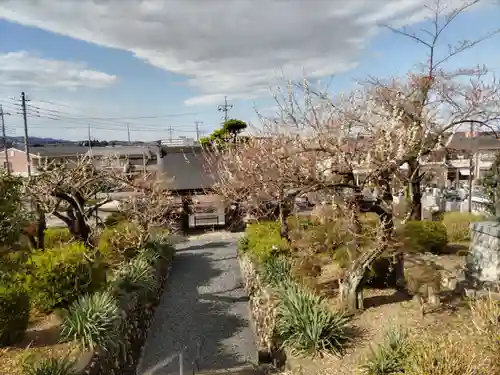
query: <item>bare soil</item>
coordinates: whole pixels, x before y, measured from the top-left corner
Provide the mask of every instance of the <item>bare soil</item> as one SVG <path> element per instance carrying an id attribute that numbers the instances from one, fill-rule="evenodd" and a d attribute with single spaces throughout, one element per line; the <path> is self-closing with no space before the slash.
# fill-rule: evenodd
<path id="1" fill-rule="evenodd" d="M 440 291 L 441 302 L 440 306 L 426 306 L 425 315 L 422 317 L 420 304 L 405 293 L 398 292 L 394 289 L 364 289 L 364 311 L 353 318 L 353 323 L 362 333 L 360 337 L 342 358 L 305 359 L 297 358 L 291 358 L 292 369 L 289 374 L 307 374 L 350 375 L 358 373 L 358 367 L 370 353 L 372 347 L 382 343 L 384 334 L 388 329 L 396 327 L 406 328 L 413 334 L 417 335 L 421 332 L 432 330 L 433 334 L 438 335 L 451 332 L 465 326 L 470 319 L 470 314 L 465 302 L 458 296 L 450 297 L 451 291 L 444 288 Z M 453 244 L 448 254 L 442 255 L 420 254 L 412 254 L 405 256 L 405 272 L 411 272 L 414 267 L 427 264 L 431 270 L 439 272 L 447 277 L 459 277 L 461 270 L 465 264 L 465 257 L 467 244 Z M 325 264 L 324 260 L 320 260 L 322 264 L 320 276 L 306 278 L 305 283 L 312 287 L 321 295 L 327 298 L 333 309 L 339 308 L 338 293 L 339 278 L 343 271 L 334 263 Z"/>
<path id="2" fill-rule="evenodd" d="M 30 324 L 23 341 L 15 346 L 0 349 L 0 375 L 22 375 L 23 363 L 28 360 L 32 360 L 35 358 L 63 357 L 68 354 L 75 355 L 76 351 L 73 343 L 59 344 L 60 323 L 59 319 L 54 315 L 45 316 L 39 313 L 33 312 L 30 318 Z"/>

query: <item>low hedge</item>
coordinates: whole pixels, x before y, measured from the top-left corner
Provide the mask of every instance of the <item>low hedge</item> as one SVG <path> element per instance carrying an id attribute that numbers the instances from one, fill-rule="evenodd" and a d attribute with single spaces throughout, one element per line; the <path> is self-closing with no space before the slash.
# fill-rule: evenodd
<path id="1" fill-rule="evenodd" d="M 68 243 L 73 239 L 73 235 L 69 231 L 67 228 L 47 228 L 44 233 L 44 248 L 52 248 L 62 246 Z"/>
<path id="2" fill-rule="evenodd" d="M 30 308 L 28 293 L 23 289 L 16 285 L 2 285 L 0 288 L 0 346 L 5 346 L 14 344 L 22 340 L 28 325 L 29 317 L 29 306 Z"/>
<path id="3" fill-rule="evenodd" d="M 288 251 L 289 247 L 286 240 L 281 238 L 280 233 L 281 226 L 279 222 L 275 221 L 264 221 L 251 224 L 248 225 L 245 232 L 245 239 L 240 242 L 240 250 L 248 253 L 260 261 L 264 261 L 274 254 Z"/>
<path id="4" fill-rule="evenodd" d="M 106 269 L 104 264 L 94 257 L 82 243 L 75 243 L 34 253 L 28 263 L 28 274 L 26 278 L 26 286 L 29 291 L 33 306 L 42 312 L 48 313 L 56 309 L 67 307 L 80 296 L 98 289 L 104 285 L 106 278 Z"/>
<path id="5" fill-rule="evenodd" d="M 446 252 L 448 241 L 447 231 L 445 226 L 442 222 L 422 220 L 420 221 L 408 221 L 402 230 L 403 241 L 405 246 L 405 250 L 421 253 L 428 252 L 438 254 Z"/>
<path id="6" fill-rule="evenodd" d="M 107 263 L 113 266 L 128 261 L 137 255 L 139 251 L 138 246 L 141 241 L 141 232 L 135 225 L 127 222 L 120 222 L 113 226 L 105 229 L 99 237 L 98 248 L 99 251 Z"/>
<path id="7" fill-rule="evenodd" d="M 484 216 L 471 213 L 459 212 L 448 212 L 443 214 L 442 222 L 446 228 L 449 242 L 465 242 L 470 240 L 470 224 L 474 222 L 486 220 Z"/>
<path id="8" fill-rule="evenodd" d="M 105 314 L 100 315 L 106 318 L 97 323 L 95 319 L 89 320 L 90 326 L 108 326 L 112 328 L 108 330 L 97 330 L 104 336 L 95 342 L 103 343 L 106 347 L 95 346 L 97 350 L 85 370 L 85 375 L 97 375 L 114 373 L 119 374 L 135 374 L 142 348 L 145 342 L 150 324 L 152 320 L 155 307 L 158 303 L 164 286 L 171 260 L 175 252 L 173 246 L 165 242 L 147 243 L 144 249 L 140 249 L 135 257 L 115 271 L 115 276 L 107 289 L 98 293 L 97 298 L 93 298 L 98 306 Z M 79 335 L 73 330 L 73 335 L 68 335 L 78 340 L 86 337 L 83 329 Z M 66 319 L 63 323 L 63 330 L 71 324 Z M 92 349 L 87 339 L 86 350 Z M 143 262 L 147 263 L 148 267 L 142 267 Z M 136 272 L 145 269 L 149 272 Z M 118 304 L 119 311 L 115 310 Z M 87 303 L 86 309 L 90 311 Z M 154 289 L 156 293 L 150 293 Z M 87 295 L 86 299 L 91 300 Z"/>

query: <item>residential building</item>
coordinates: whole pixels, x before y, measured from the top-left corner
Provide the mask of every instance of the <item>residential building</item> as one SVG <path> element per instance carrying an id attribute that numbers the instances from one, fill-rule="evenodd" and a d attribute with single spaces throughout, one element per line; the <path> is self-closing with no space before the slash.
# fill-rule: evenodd
<path id="1" fill-rule="evenodd" d="M 470 162 L 472 156 L 472 176 L 475 183 L 483 177 L 486 171 L 490 169 L 495 159 L 496 154 L 500 152 L 500 140 L 492 133 L 479 133 L 471 134 L 467 132 L 456 132 L 448 146 L 448 155 L 447 160 L 448 172 L 447 179 L 449 184 L 456 184 L 461 181 L 465 181 L 469 179 L 470 169 Z"/>
<path id="2" fill-rule="evenodd" d="M 103 160 L 112 157 L 116 157 L 117 165 L 121 168 L 131 168 L 139 171 L 142 170 L 153 171 L 157 168 L 151 166 L 156 164 L 156 153 L 153 147 L 143 146 L 136 146 L 124 147 L 120 146 L 112 147 L 95 147 L 90 150 L 86 147 L 69 145 L 32 147 L 30 150 L 31 174 L 37 174 L 40 166 L 42 166 L 52 162 L 75 161 L 80 157 L 92 155 L 94 161 L 100 165 L 104 166 L 109 164 Z M 9 164 L 7 167 L 4 152 L 0 152 L 0 165 L 10 170 L 14 175 L 27 176 L 28 173 L 26 152 L 22 149 L 14 148 L 7 149 Z"/>

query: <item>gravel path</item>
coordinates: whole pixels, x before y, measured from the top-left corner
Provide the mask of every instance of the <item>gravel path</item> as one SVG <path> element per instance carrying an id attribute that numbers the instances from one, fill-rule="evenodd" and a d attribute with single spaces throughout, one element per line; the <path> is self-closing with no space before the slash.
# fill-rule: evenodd
<path id="1" fill-rule="evenodd" d="M 236 249 L 238 236 L 234 234 L 219 233 L 196 237 L 177 245 L 177 251 L 165 290 L 151 326 L 137 374 L 142 375 L 156 375 L 179 374 L 179 360 L 172 357 L 185 347 L 184 364 L 184 374 L 192 374 L 192 363 L 195 358 L 199 344 L 199 365 L 201 371 L 224 369 L 256 363 L 257 355 L 254 334 L 250 326 L 248 300 L 243 289 Z"/>

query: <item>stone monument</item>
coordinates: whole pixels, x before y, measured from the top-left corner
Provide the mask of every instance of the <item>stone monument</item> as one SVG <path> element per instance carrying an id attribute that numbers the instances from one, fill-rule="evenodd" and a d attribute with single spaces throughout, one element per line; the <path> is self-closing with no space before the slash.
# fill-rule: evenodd
<path id="1" fill-rule="evenodd" d="M 470 250 L 467 257 L 466 278 L 473 285 L 477 287 L 493 285 L 498 285 L 500 278 L 500 182 L 500 173 L 497 173 L 497 178 L 494 197 L 495 211 L 495 215 L 488 221 L 478 222 L 470 224 L 471 234 L 471 239 Z"/>

